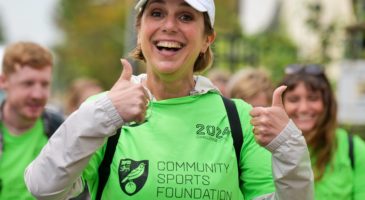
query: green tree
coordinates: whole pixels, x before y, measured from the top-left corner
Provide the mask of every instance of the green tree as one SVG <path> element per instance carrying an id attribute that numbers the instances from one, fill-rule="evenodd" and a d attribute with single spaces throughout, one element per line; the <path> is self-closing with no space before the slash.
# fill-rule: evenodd
<path id="1" fill-rule="evenodd" d="M 232 72 L 233 72 L 246 66 L 257 67 L 263 67 L 270 71 L 274 82 L 276 82 L 282 78 L 285 66 L 292 63 L 298 62 L 298 50 L 296 46 L 285 31 L 285 27 L 279 17 L 274 22 L 267 31 L 258 34 L 247 36 L 241 30 L 243 29 L 239 26 L 237 10 L 235 14 L 233 10 L 237 8 L 237 1 L 231 1 L 230 8 L 229 6 L 225 8 L 225 13 L 221 13 L 220 19 L 221 19 L 218 30 L 218 36 L 213 49 L 216 55 L 214 65 L 214 67 L 227 68 Z M 229 29 L 225 27 L 228 21 Z M 233 19 L 229 17 L 235 17 Z"/>
<path id="2" fill-rule="evenodd" d="M 120 74 L 121 70 L 121 65 L 119 59 L 123 57 L 124 53 L 124 46 L 125 22 L 131 7 L 132 0 L 103 0 L 83 1 L 61 0 L 59 6 L 56 18 L 57 23 L 64 34 L 64 42 L 55 48 L 58 60 L 56 70 L 56 86 L 61 90 L 66 88 L 72 79 L 81 76 L 86 76 L 98 79 L 104 87 L 109 88 L 116 81 Z"/>
<path id="3" fill-rule="evenodd" d="M 216 8 L 215 29 L 218 35 L 219 38 L 221 36 L 219 35 L 234 34 L 238 34 L 238 35 L 242 33 L 241 28 L 239 23 L 238 10 L 238 1 L 230 0 L 231 1 L 223 0 L 215 0 Z"/>

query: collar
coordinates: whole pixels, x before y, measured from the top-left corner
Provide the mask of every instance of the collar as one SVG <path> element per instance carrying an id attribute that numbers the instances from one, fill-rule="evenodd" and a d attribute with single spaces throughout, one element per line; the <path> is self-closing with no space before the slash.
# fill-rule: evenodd
<path id="1" fill-rule="evenodd" d="M 194 87 L 190 92 L 190 96 L 204 94 L 209 92 L 213 92 L 221 94 L 221 93 L 217 87 L 213 85 L 213 83 L 207 78 L 203 76 L 199 75 L 194 75 L 195 86 Z M 141 82 L 147 79 L 147 74 L 144 73 L 137 76 L 132 76 L 132 77 L 131 81 L 135 83 L 143 83 Z M 148 88 L 144 87 L 147 92 L 149 96 L 150 100 L 154 101 L 156 100 Z"/>

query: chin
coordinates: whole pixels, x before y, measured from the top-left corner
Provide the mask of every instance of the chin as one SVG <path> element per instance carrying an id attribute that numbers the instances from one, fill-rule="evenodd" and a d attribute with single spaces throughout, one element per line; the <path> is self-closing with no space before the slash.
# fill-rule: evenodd
<path id="1" fill-rule="evenodd" d="M 294 120 L 294 122 L 299 129 L 303 132 L 309 132 L 314 128 L 315 124 L 316 123 L 306 122 L 299 122 Z"/>
<path id="2" fill-rule="evenodd" d="M 28 113 L 27 112 L 24 116 L 29 119 L 31 120 L 35 120 L 41 116 L 42 114 L 42 110 L 40 111 L 36 111 Z"/>
<path id="3" fill-rule="evenodd" d="M 160 63 L 157 68 L 157 70 L 159 73 L 166 74 L 171 74 L 175 72 L 176 70 L 177 72 L 178 66 L 177 68 L 176 63 Z"/>
<path id="4" fill-rule="evenodd" d="M 313 130 L 314 126 L 315 125 L 298 125 L 298 128 L 303 132 L 309 132 Z"/>

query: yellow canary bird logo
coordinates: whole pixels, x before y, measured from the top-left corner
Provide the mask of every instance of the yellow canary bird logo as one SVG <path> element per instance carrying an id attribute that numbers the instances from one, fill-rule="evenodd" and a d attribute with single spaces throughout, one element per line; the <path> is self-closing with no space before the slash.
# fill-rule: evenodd
<path id="1" fill-rule="evenodd" d="M 123 183 L 127 181 L 131 181 L 140 177 L 143 173 L 145 169 L 145 165 L 144 163 L 140 163 L 138 167 L 132 170 L 121 182 Z"/>

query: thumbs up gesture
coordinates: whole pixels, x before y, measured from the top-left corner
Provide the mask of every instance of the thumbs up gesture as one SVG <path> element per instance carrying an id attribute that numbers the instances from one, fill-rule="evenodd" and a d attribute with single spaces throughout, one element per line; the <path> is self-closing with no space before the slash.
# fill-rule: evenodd
<path id="1" fill-rule="evenodd" d="M 272 107 L 256 107 L 251 110 L 250 115 L 252 116 L 251 123 L 254 127 L 253 131 L 257 142 L 259 144 L 262 146 L 266 146 L 285 128 L 289 121 L 289 117 L 285 111 L 282 101 L 282 94 L 288 86 L 281 86 L 274 90 L 273 96 Z"/>
<path id="2" fill-rule="evenodd" d="M 120 59 L 123 66 L 123 70 L 120 77 L 111 89 L 107 95 L 110 99 L 117 110 L 119 114 L 125 122 L 131 122 L 133 121 L 139 123 L 144 121 L 148 103 L 149 101 L 149 97 L 147 92 L 141 83 L 137 84 L 130 81 L 133 73 L 132 67 L 128 61 L 124 59 Z"/>

